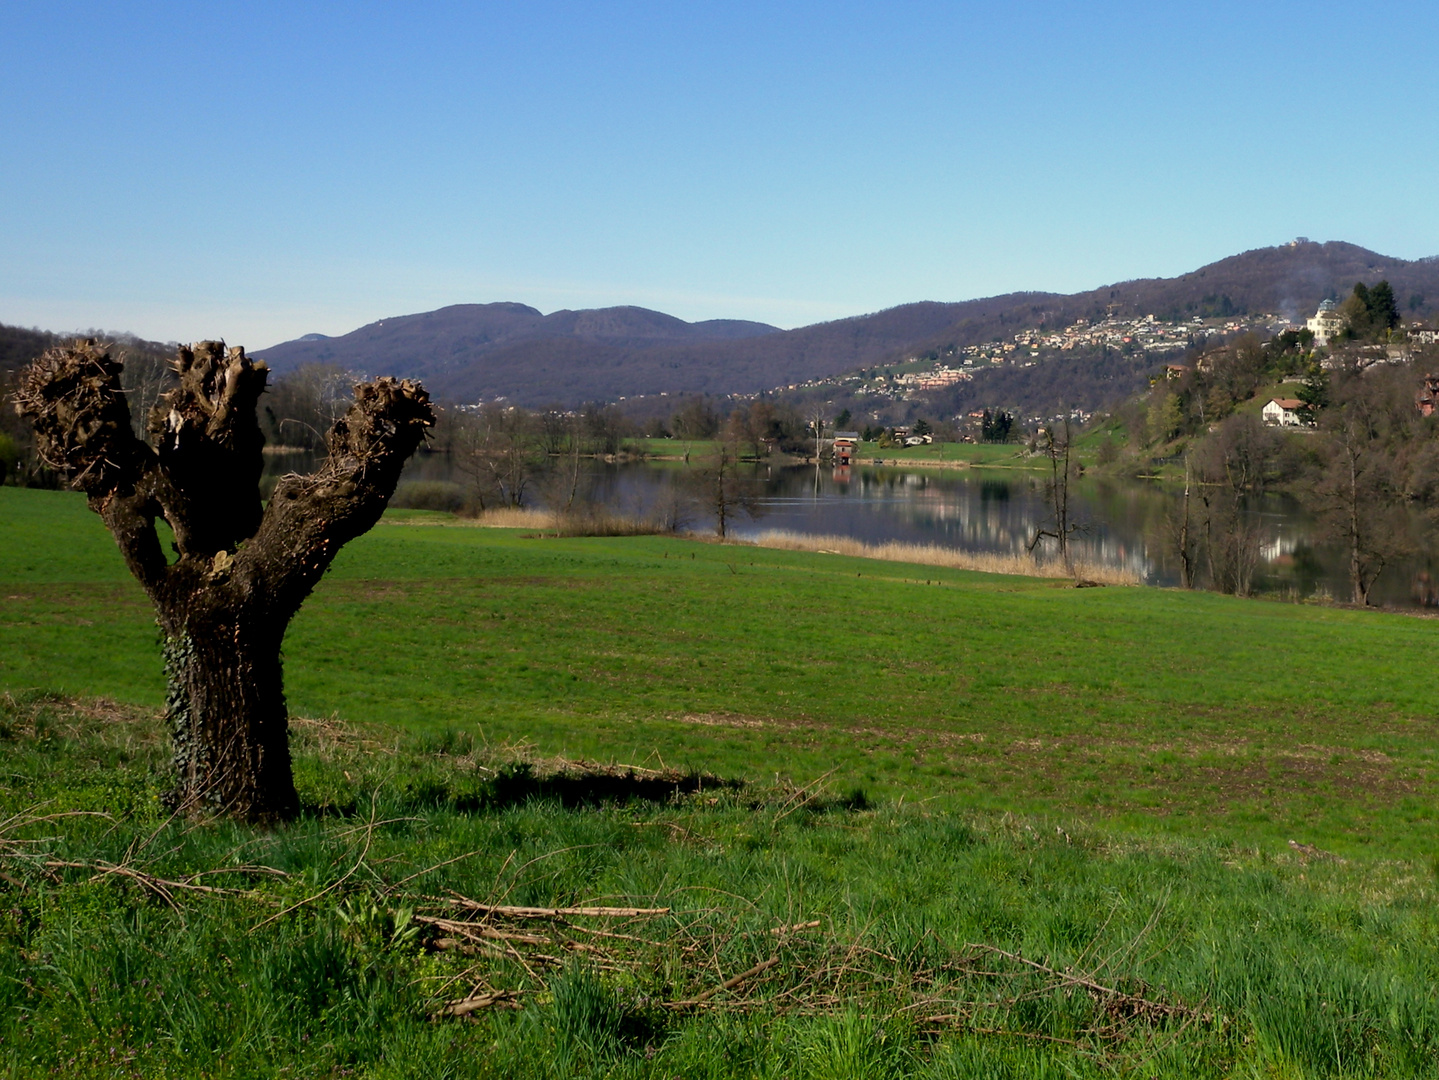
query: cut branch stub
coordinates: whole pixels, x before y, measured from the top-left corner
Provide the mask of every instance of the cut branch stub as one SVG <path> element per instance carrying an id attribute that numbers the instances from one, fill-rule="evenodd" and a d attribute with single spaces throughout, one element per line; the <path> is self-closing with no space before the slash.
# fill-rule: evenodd
<path id="1" fill-rule="evenodd" d="M 130 412 L 119 381 L 123 366 L 93 340 L 85 339 L 68 348 L 49 349 L 23 372 L 15 399 L 18 412 L 34 425 L 40 458 L 89 495 L 134 489 L 151 455 L 150 449 L 134 437 L 130 423 Z"/>
<path id="2" fill-rule="evenodd" d="M 378 520 L 396 486 L 405 460 L 417 447 L 434 420 L 427 392 L 417 382 L 384 377 L 355 387 L 355 401 L 333 427 L 328 438 L 330 454 L 323 466 L 312 475 L 287 475 L 278 482 L 253 541 L 236 555 L 234 572 L 252 581 L 276 611 L 288 619 L 315 585 L 342 545 L 371 528 Z"/>
<path id="3" fill-rule="evenodd" d="M 267 382 L 268 368 L 263 362 L 253 363 L 241 348 L 226 348 L 223 342 L 208 341 L 179 349 L 173 365 L 181 385 L 162 396 L 151 411 L 148 427 L 169 484 L 163 498 L 166 519 L 174 530 L 179 552 L 208 558 L 220 551 L 229 551 L 257 530 L 262 510 L 257 486 L 263 470 L 263 440 L 254 411 Z"/>

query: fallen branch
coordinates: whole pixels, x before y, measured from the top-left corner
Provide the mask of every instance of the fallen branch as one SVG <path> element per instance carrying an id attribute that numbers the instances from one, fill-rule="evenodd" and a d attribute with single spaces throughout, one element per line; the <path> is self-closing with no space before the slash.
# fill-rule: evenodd
<path id="1" fill-rule="evenodd" d="M 503 990 L 490 993 L 476 995 L 456 1000 L 448 1001 L 432 1015 L 436 1018 L 445 1017 L 463 1017 L 480 1010 L 493 1007 L 518 1010 L 522 1007 L 518 1000 L 518 992 Z"/>
<path id="2" fill-rule="evenodd" d="M 968 944 L 967 948 L 996 955 L 1013 962 L 1047 974 L 1060 986 L 1069 985 L 1080 987 L 1105 1000 L 1107 1010 L 1113 1015 L 1117 1007 L 1128 1008 L 1130 1016 L 1194 1017 L 1203 1021 L 1209 1018 L 1190 1006 L 1164 1002 L 1125 992 L 1099 983 L 1087 975 L 1058 970 L 1052 967 L 993 946 L 981 944 Z"/>
<path id="3" fill-rule="evenodd" d="M 165 879 L 125 864 L 114 864 L 103 861 L 91 862 L 60 860 L 46 860 L 42 865 L 48 869 L 77 869 L 95 871 L 89 880 L 93 882 L 111 875 L 124 877 L 153 892 L 172 907 L 179 908 L 170 890 L 176 890 L 223 896 L 243 896 L 253 898 L 260 896 L 253 890 L 217 887 L 199 884 L 194 881 L 201 873 L 184 880 Z M 284 872 L 265 867 L 233 868 L 238 872 L 267 872 L 284 876 Z M 209 871 L 204 873 L 217 873 L 223 871 Z"/>
<path id="4" fill-rule="evenodd" d="M 356 831 L 363 831 L 364 837 L 360 854 L 355 862 L 348 871 L 333 883 L 308 897 L 295 903 L 249 928 L 251 933 L 317 900 L 338 888 L 351 878 L 363 865 L 371 847 L 375 828 L 379 825 L 386 824 L 405 819 L 390 819 L 379 823 L 375 818 L 375 805 L 372 797 L 371 817 L 365 825 L 337 834 L 344 837 Z"/>
<path id="5" fill-rule="evenodd" d="M 671 908 L 639 908 L 596 906 L 552 908 L 486 904 L 463 898 L 452 898 L 442 902 L 486 915 L 494 915 L 522 919 L 551 919 L 581 916 L 588 917 L 650 917 L 671 914 Z"/>
<path id="6" fill-rule="evenodd" d="M 781 936 L 819 927 L 822 923 L 821 919 L 806 922 L 793 924 L 794 925 L 775 927 L 768 932 L 775 936 Z"/>
<path id="7" fill-rule="evenodd" d="M 797 810 L 806 806 L 817 797 L 819 791 L 811 791 L 818 787 L 838 770 L 840 766 L 836 766 L 825 773 L 810 783 L 799 789 L 783 804 L 781 810 L 772 820 L 773 825 Z"/>
<path id="8" fill-rule="evenodd" d="M 552 944 L 551 939 L 540 935 L 501 930 L 486 926 L 421 915 L 413 915 L 414 921 L 426 925 L 432 925 L 440 929 L 472 938 L 476 937 L 504 941 L 516 941 L 526 944 Z M 436 948 L 445 948 L 437 942 Z"/>
<path id="9" fill-rule="evenodd" d="M 735 976 L 716 987 L 702 993 L 695 998 L 666 1003 L 667 1008 L 678 1010 L 697 1006 L 704 1003 L 716 995 L 735 988 L 749 979 L 779 964 L 779 956 L 772 957 Z"/>

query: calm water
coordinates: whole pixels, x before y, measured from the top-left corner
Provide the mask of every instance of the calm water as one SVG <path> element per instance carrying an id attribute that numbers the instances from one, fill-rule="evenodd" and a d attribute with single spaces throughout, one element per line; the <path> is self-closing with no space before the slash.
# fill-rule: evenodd
<path id="1" fill-rule="evenodd" d="M 757 498 L 758 514 L 731 521 L 731 534 L 747 538 L 769 530 L 852 537 L 871 542 L 931 543 L 962 550 L 1022 553 L 1037 528 L 1051 523 L 1043 474 L 1016 470 L 919 470 L 861 465 L 844 469 L 758 466 L 746 473 Z M 1072 543 L 1086 560 L 1132 571 L 1148 584 L 1175 585 L 1180 577 L 1167 522 L 1180 506 L 1181 493 L 1172 486 L 1143 481 L 1080 481 L 1071 493 L 1071 518 L 1086 528 Z M 1254 589 L 1305 596 L 1325 593 L 1342 600 L 1349 596 L 1344 553 L 1317 540 L 1315 522 L 1294 499 L 1270 494 L 1253 506 L 1262 536 Z M 588 463 L 585 481 L 591 499 L 637 517 L 678 508 L 684 525 L 695 530 L 713 529 L 713 519 L 697 490 L 696 470 L 679 463 L 633 464 Z M 1384 570 L 1370 597 L 1374 603 L 1413 606 L 1417 576 L 1426 571 L 1439 579 L 1439 558 L 1434 551 Z M 418 456 L 407 468 L 401 494 L 413 484 L 463 484 L 443 455 Z M 306 471 L 313 463 L 296 457 L 273 459 L 271 469 Z M 543 504 L 542 484 L 530 493 L 534 504 Z"/>

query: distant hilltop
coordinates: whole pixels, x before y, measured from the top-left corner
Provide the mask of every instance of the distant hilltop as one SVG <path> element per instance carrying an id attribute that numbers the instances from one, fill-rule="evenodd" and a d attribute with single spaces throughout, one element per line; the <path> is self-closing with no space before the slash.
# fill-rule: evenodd
<path id="1" fill-rule="evenodd" d="M 549 313 L 518 303 L 467 304 L 379 320 L 342 336 L 309 335 L 256 353 L 280 373 L 308 363 L 329 363 L 364 372 L 421 378 L 439 398 L 462 402 L 501 398 L 528 406 L 564 405 L 648 395 L 753 393 L 928 354 L 947 355 L 996 341 L 1014 341 L 1018 330 L 1051 331 L 1077 322 L 1153 315 L 1168 322 L 1274 313 L 1281 319 L 1301 323 L 1326 299 L 1341 299 L 1358 282 L 1390 281 L 1405 316 L 1422 315 L 1439 305 L 1439 258 L 1401 261 L 1343 242 L 1315 243 L 1302 238 L 1283 245 L 1244 252 L 1177 277 L 1126 281 L 1075 294 L 1017 293 L 955 303 L 921 302 L 787 331 L 754 321 L 716 320 L 693 323 L 636 306 Z"/>

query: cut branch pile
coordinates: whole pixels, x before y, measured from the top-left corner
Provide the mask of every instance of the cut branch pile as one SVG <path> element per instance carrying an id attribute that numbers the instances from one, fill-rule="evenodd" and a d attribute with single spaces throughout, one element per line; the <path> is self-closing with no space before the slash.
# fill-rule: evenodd
<path id="1" fill-rule="evenodd" d="M 463 969 L 444 979 L 431 1012 L 435 1018 L 471 1016 L 492 1008 L 518 1009 L 524 996 L 547 992 L 552 976 L 576 958 L 596 970 L 629 976 L 625 982 L 659 991 L 642 996 L 648 1006 L 676 1014 L 704 1010 L 814 1015 L 868 1007 L 879 1020 L 902 1018 L 927 1031 L 954 1030 L 1063 1043 L 1108 1056 L 1139 1035 L 1149 1047 L 1161 1033 L 1170 1041 L 1192 1026 L 1212 1024 L 1212 1013 L 1153 989 L 1134 977 L 1103 974 L 1131 957 L 1155 920 L 1134 939 L 1104 957 L 1091 957 L 1089 948 L 1068 968 L 990 945 L 969 943 L 956 952 L 928 934 L 906 952 L 892 952 L 867 931 L 847 943 L 819 932 L 824 920 L 808 919 L 765 928 L 715 908 L 684 912 L 667 907 L 612 906 L 528 907 L 481 902 L 453 894 L 432 898 L 412 917 L 425 931 L 426 948 L 470 960 Z M 1084 1021 L 1063 1026 L 1032 1019 L 1049 1011 L 1082 1016 Z M 454 987 L 470 988 L 452 997 Z"/>

